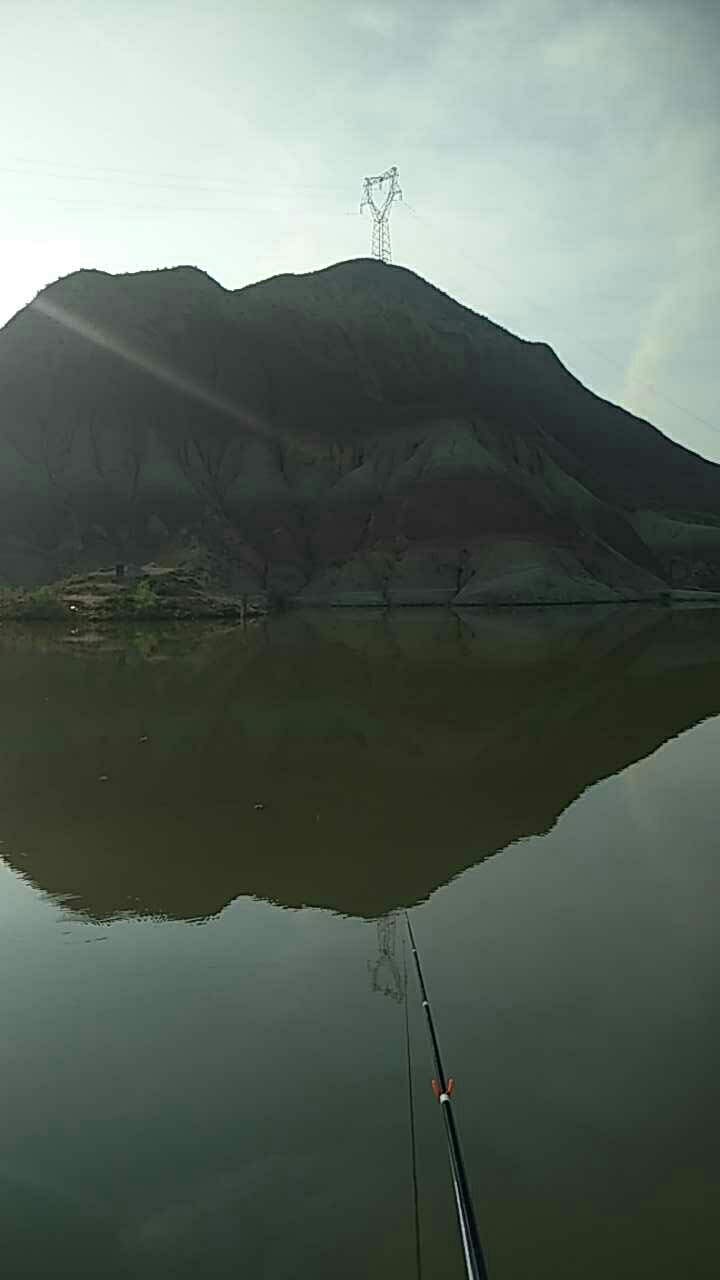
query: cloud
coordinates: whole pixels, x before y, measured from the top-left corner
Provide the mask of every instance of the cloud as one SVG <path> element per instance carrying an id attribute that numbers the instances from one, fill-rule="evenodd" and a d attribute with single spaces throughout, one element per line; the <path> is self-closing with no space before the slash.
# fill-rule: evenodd
<path id="1" fill-rule="evenodd" d="M 367 4 L 358 4 L 352 6 L 348 12 L 347 17 L 350 24 L 355 27 L 382 37 L 392 36 L 397 30 L 399 17 L 397 9 L 391 5 Z"/>
<path id="2" fill-rule="evenodd" d="M 716 324 L 720 288 L 720 261 L 717 211 L 720 194 L 720 91 L 709 54 L 713 29 L 717 48 L 719 9 L 712 28 L 705 6 L 680 11 L 661 3 L 571 4 L 555 0 L 530 5 L 524 1 L 459 11 L 440 36 L 423 88 L 424 102 L 436 108 L 421 120 L 429 144 L 438 143 L 439 152 L 429 193 L 419 193 L 401 161 L 401 175 L 411 205 L 447 224 L 442 247 L 459 258 L 453 282 L 467 300 L 525 335 L 548 338 L 581 377 L 690 444 L 718 457 L 720 438 L 703 429 L 698 419 L 716 415 L 710 362 L 700 362 L 696 351 Z"/>
<path id="3" fill-rule="evenodd" d="M 196 260 L 227 286 L 286 270 L 306 270 L 368 251 L 369 231 L 356 213 L 362 177 L 397 163 L 407 204 L 393 211 L 393 250 L 398 260 L 516 332 L 549 341 L 578 376 L 602 395 L 618 397 L 691 445 L 710 449 L 689 418 L 640 395 L 646 379 L 703 416 L 714 416 L 717 373 L 710 367 L 707 335 L 717 330 L 720 289 L 717 212 L 720 201 L 720 87 L 715 66 L 720 37 L 718 0 L 605 0 L 448 0 L 441 6 L 428 0 L 272 0 L 263 8 L 244 0 L 217 0 L 215 19 L 208 21 L 189 0 L 177 0 L 181 21 L 159 15 L 138 27 L 111 7 L 103 18 L 103 34 L 121 50 L 116 60 L 88 56 L 90 0 L 74 0 L 75 26 L 54 21 L 40 40 L 30 19 L 8 32 L 7 72 L 0 95 L 24 121 L 22 161 L 37 163 L 37 182 L 11 177 L 0 213 L 4 243 L 20 247 L 4 255 L 6 308 L 46 280 L 83 265 L 123 270 Z M 158 182 L 157 193 L 116 180 L 103 191 L 103 173 L 109 164 Z M 52 175 L 62 165 L 85 165 L 85 182 L 74 186 Z M 198 188 L 169 190 L 172 173 L 197 175 Z M 37 73 L 29 89 L 24 70 L 30 55 Z M 64 92 L 68 74 L 77 91 Z"/>

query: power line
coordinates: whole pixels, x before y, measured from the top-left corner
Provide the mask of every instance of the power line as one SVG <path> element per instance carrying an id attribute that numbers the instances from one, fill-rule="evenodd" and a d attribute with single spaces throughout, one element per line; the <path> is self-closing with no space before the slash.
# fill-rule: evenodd
<path id="1" fill-rule="evenodd" d="M 131 212 L 157 211 L 165 214 L 175 212 L 181 213 L 191 211 L 212 214 L 216 212 L 240 212 L 253 207 L 279 208 L 287 212 L 287 201 L 279 197 L 275 200 L 267 198 L 264 193 L 258 193 L 257 198 L 251 197 L 242 204 L 222 204 L 188 205 L 171 202 L 150 204 L 143 201 L 127 204 L 115 198 L 102 201 L 43 194 L 42 203 L 50 203 L 71 209 L 86 209 L 90 211 L 96 210 L 113 209 Z M 314 212 L 314 216 L 345 217 L 357 217 L 357 211 L 325 209 Z M 36 195 L 20 196 L 20 201 L 36 206 L 38 199 Z"/>
<path id="2" fill-rule="evenodd" d="M 536 300 L 524 290 L 518 290 L 511 279 L 486 262 L 481 262 L 465 252 L 463 256 L 480 270 L 495 276 L 501 285 L 510 285 L 514 293 L 524 299 L 527 305 L 551 317 L 555 323 L 553 309 Z M 637 380 L 636 385 L 640 388 L 648 391 L 702 426 L 713 432 L 720 432 L 720 425 L 711 422 L 644 380 Z M 625 367 L 621 362 L 573 331 L 572 336 L 575 342 L 594 355 L 599 357 L 621 372 L 625 373 Z M 424 214 L 419 214 L 404 202 L 414 216 L 430 227 L 431 220 Z M 560 323 L 560 328 L 568 332 L 567 328 Z"/>
<path id="3" fill-rule="evenodd" d="M 33 161 L 15 160 L 10 164 L 0 163 L 0 171 L 24 174 L 29 170 L 28 176 L 32 176 L 33 168 L 44 176 L 50 176 L 71 181 L 107 182 L 109 178 L 103 175 L 115 175 L 124 185 L 161 186 L 168 180 L 172 184 L 188 185 L 199 190 L 201 184 L 211 191 L 253 185 L 254 180 L 231 180 L 211 178 L 207 175 L 170 173 L 158 171 L 144 178 L 142 170 L 97 166 L 93 165 L 93 173 L 89 173 L 86 166 L 53 165 L 50 169 L 46 165 Z M 347 191 L 347 185 L 300 182 L 291 177 L 283 178 L 270 176 L 269 183 L 267 174 L 263 173 L 255 180 L 266 190 L 270 184 L 281 190 L 304 190 Z M 132 181 L 139 178 L 139 182 Z"/>

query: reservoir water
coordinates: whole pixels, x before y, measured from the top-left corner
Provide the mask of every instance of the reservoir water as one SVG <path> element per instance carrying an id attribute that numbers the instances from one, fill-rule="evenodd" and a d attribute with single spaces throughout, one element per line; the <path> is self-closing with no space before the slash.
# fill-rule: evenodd
<path id="1" fill-rule="evenodd" d="M 41 627 L 0 629 L 0 1245 L 7 1278 L 326 1277 L 416 1276 L 404 1018 L 405 908 L 410 908 L 448 1069 L 455 1078 L 456 1113 L 491 1280 L 712 1277 L 717 1273 L 720 941 L 716 925 L 720 867 L 720 610 L 582 609 L 291 613 L 233 630 L 129 628 L 98 636 Z M 432 1069 L 413 973 L 408 974 L 423 1277 L 463 1275 L 440 1115 L 430 1087 Z"/>

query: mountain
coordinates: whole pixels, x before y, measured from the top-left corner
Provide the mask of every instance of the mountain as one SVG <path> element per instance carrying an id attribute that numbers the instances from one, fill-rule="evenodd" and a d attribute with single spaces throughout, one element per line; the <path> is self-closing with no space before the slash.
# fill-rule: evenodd
<path id="1" fill-rule="evenodd" d="M 715 609 L 668 609 L 629 606 L 576 609 L 289 611 L 230 633 L 113 631 L 102 646 L 73 643 L 55 633 L 0 629 L 2 859 L 73 913 L 98 920 L 126 914 L 197 920 L 216 914 L 239 895 L 252 895 L 290 906 L 310 904 L 370 918 L 419 901 L 469 866 L 524 837 L 544 833 L 585 789 L 651 753 L 667 740 L 720 710 L 720 613 Z"/>
<path id="2" fill-rule="evenodd" d="M 230 292 L 190 267 L 120 276 L 83 270 L 48 287 L 0 331 L 0 576 L 8 583 L 33 583 L 123 560 L 209 561 L 230 588 L 307 602 L 364 603 L 489 603 L 643 599 L 673 588 L 720 588 L 720 468 L 668 440 L 658 430 L 585 390 L 546 345 L 521 340 L 462 306 L 405 268 L 357 259 L 306 275 L 280 277 Z"/>

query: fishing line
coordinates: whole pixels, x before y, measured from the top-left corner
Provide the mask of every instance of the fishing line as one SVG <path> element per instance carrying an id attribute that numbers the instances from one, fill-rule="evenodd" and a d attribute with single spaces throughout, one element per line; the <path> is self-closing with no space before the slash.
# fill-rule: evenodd
<path id="1" fill-rule="evenodd" d="M 422 1280 L 422 1265 L 417 1167 L 417 1154 L 411 1048 L 408 1002 L 408 980 L 406 950 L 406 942 L 403 937 L 403 959 L 406 1057 L 407 1069 L 412 1172 L 416 1271 L 418 1280 Z"/>

